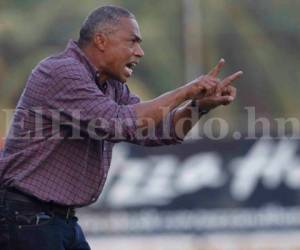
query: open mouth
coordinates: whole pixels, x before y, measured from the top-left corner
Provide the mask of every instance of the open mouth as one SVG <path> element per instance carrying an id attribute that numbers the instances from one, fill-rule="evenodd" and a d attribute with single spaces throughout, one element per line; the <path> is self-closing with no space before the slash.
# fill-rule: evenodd
<path id="1" fill-rule="evenodd" d="M 138 63 L 139 62 L 134 61 L 133 62 L 127 63 L 125 68 L 127 73 L 129 77 L 133 74 L 133 71 L 136 66 Z"/>
<path id="2" fill-rule="evenodd" d="M 131 62 L 127 64 L 126 63 L 126 68 L 129 68 L 127 69 L 133 72 L 133 69 L 136 67 L 137 63 L 138 62 Z"/>

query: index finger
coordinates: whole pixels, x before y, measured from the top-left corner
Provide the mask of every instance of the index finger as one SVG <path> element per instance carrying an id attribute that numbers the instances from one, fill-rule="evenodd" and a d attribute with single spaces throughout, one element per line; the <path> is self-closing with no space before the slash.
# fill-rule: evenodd
<path id="1" fill-rule="evenodd" d="M 240 78 L 243 73 L 242 71 L 239 71 L 225 78 L 222 82 L 222 88 L 226 87 L 232 83 L 234 81 Z"/>
<path id="2" fill-rule="evenodd" d="M 217 77 L 217 76 L 221 70 L 225 63 L 225 60 L 222 58 L 221 58 L 218 63 L 208 74 L 209 75 L 213 77 Z"/>

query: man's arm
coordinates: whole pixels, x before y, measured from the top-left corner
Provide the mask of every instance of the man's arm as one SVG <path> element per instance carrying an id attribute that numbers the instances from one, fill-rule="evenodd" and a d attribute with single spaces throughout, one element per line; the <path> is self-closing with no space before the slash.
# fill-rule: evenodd
<path id="1" fill-rule="evenodd" d="M 77 63 L 69 63 L 62 66 L 55 71 L 57 73 L 52 75 L 53 80 L 45 90 L 41 96 L 41 106 L 46 109 L 59 111 L 59 121 L 49 113 L 48 115 L 51 120 L 55 119 L 60 123 L 71 123 L 73 127 L 77 128 L 81 130 L 96 139 L 103 139 L 115 141 L 136 141 L 138 134 L 138 129 L 148 127 L 148 121 L 151 120 L 150 126 L 156 126 L 167 116 L 168 112 L 160 112 L 161 108 L 168 109 L 170 113 L 175 108 L 188 99 L 196 99 L 200 96 L 209 96 L 216 92 L 217 83 L 219 82 L 216 78 L 210 75 L 201 76 L 193 81 L 179 88 L 165 94 L 150 101 L 128 105 L 125 104 L 121 105 L 117 103 L 109 97 L 103 94 L 89 77 L 87 72 L 80 70 L 81 65 Z"/>
<path id="2" fill-rule="evenodd" d="M 144 107 L 140 108 L 145 113 L 139 114 L 139 128 L 148 127 L 149 129 L 149 124 L 142 123 L 142 121 L 155 121 L 154 114 L 157 120 L 160 120 L 160 128 L 163 121 L 167 127 L 169 123 L 165 121 L 163 116 L 168 113 L 172 113 L 171 118 L 171 124 L 168 131 L 172 133 L 172 140 L 166 140 L 166 142 L 174 143 L 176 141 L 181 141 L 204 113 L 201 112 L 205 110 L 210 110 L 217 107 L 217 106 L 230 104 L 235 98 L 236 94 L 236 89 L 231 84 L 241 76 L 242 72 L 239 71 L 231 75 L 220 81 L 216 78 L 224 65 L 225 61 L 222 58 L 217 65 L 205 76 L 215 80 L 213 84 L 218 83 L 208 91 L 202 93 L 193 98 L 180 99 L 180 89 L 174 90 L 179 92 L 179 102 L 176 98 L 176 91 L 174 99 L 172 99 L 172 92 L 170 92 L 157 98 L 152 101 L 141 103 L 150 109 L 150 110 L 155 112 L 146 117 Z M 186 103 L 177 108 L 174 109 L 169 103 L 173 101 L 175 103 Z M 187 85 L 181 88 L 191 87 L 188 85 L 197 84 L 196 80 Z M 167 138 L 168 134 L 162 134 L 163 138 Z M 156 108 L 154 101 L 158 101 Z M 161 102 L 165 101 L 164 105 L 158 103 Z M 185 102 L 186 99 L 190 99 L 188 102 Z M 146 130 L 149 135 L 149 131 Z"/>
<path id="3" fill-rule="evenodd" d="M 209 95 L 215 92 L 217 85 L 218 81 L 213 77 L 209 75 L 205 75 L 199 77 L 191 82 L 185 85 L 174 90 L 168 92 L 154 99 L 149 101 L 143 102 L 133 105 L 135 111 L 137 116 L 138 122 L 138 127 L 141 128 L 147 126 L 145 121 L 151 119 L 156 126 L 164 117 L 164 113 L 159 111 L 163 108 L 170 111 L 183 103 L 188 100 L 197 98 L 199 96 L 205 95 Z"/>

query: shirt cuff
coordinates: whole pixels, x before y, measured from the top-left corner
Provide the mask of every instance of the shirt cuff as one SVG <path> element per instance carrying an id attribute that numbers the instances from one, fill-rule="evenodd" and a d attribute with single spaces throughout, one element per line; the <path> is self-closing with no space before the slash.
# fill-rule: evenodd
<path id="1" fill-rule="evenodd" d="M 176 114 L 176 109 L 174 109 L 170 112 L 169 113 L 167 117 L 167 124 L 169 124 L 169 129 L 171 138 L 174 140 L 174 143 L 180 143 L 184 141 L 184 139 L 177 136 L 175 128 L 174 120 L 175 112 Z"/>

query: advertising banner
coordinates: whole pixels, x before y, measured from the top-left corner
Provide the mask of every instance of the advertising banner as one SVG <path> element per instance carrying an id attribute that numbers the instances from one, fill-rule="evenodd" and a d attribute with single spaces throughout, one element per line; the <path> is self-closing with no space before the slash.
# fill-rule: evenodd
<path id="1" fill-rule="evenodd" d="M 156 147 L 143 147 L 125 144 L 118 145 L 114 151 L 112 164 L 108 181 L 100 198 L 96 203 L 80 212 L 81 223 L 89 235 L 140 235 L 144 236 L 158 234 L 191 234 L 224 233 L 275 232 L 297 231 L 300 227 L 300 141 L 287 139 L 231 140 L 203 140 L 187 142 L 183 145 Z"/>

